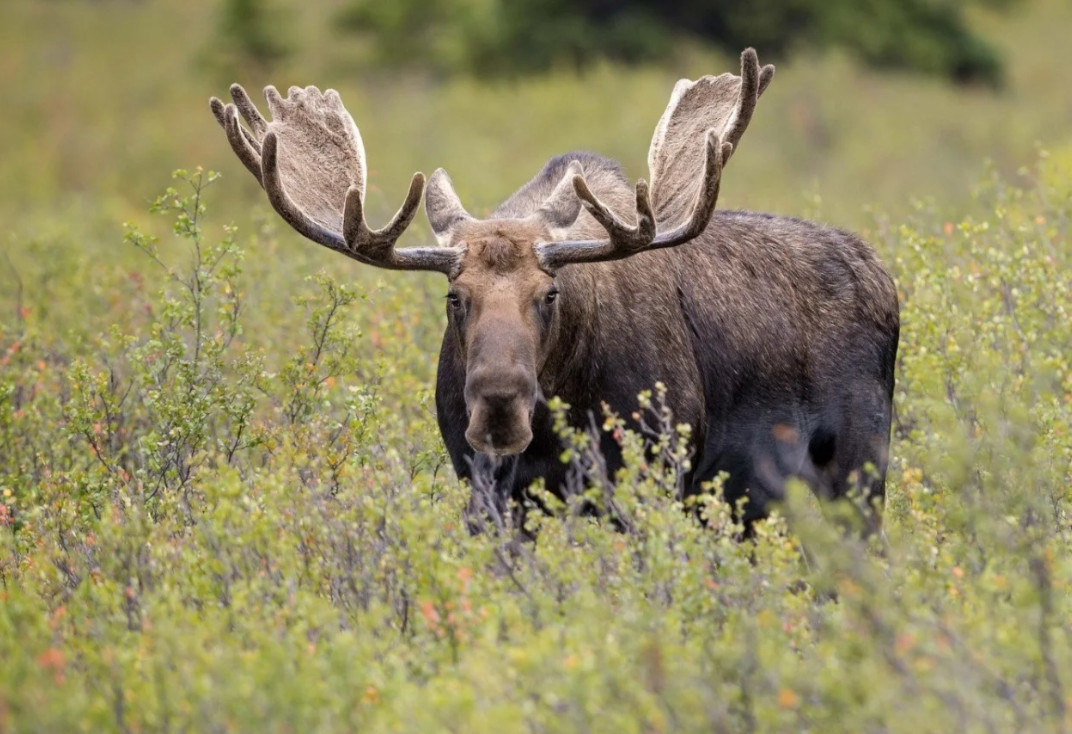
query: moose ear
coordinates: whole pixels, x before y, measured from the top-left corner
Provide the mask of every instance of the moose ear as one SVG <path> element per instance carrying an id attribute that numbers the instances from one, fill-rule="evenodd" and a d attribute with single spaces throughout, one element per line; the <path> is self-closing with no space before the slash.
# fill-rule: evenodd
<path id="1" fill-rule="evenodd" d="M 440 245 L 445 247 L 450 246 L 453 229 L 459 222 L 473 220 L 464 208 L 453 187 L 449 175 L 440 167 L 432 175 L 428 182 L 425 197 L 425 206 L 430 225 Z"/>
<path id="2" fill-rule="evenodd" d="M 574 177 L 583 175 L 583 169 L 579 161 L 572 161 L 568 167 L 564 175 L 551 193 L 535 214 L 552 229 L 568 229 L 576 220 L 581 210 L 581 201 L 576 193 L 573 181 Z"/>

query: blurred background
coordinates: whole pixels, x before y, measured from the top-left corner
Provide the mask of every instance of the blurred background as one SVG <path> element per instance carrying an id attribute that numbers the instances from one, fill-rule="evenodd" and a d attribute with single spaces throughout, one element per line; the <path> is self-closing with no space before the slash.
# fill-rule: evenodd
<path id="1" fill-rule="evenodd" d="M 63 268 L 67 257 L 108 263 L 125 220 L 149 227 L 146 204 L 169 183 L 172 169 L 202 166 L 225 174 L 213 191 L 212 220 L 246 227 L 276 226 L 259 189 L 238 163 L 208 110 L 209 95 L 224 96 L 233 80 L 249 88 L 314 84 L 338 89 L 363 132 L 371 169 L 370 218 L 385 217 L 398 205 L 412 171 L 446 167 L 471 212 L 486 212 L 536 172 L 550 155 L 586 148 L 620 159 L 631 177 L 645 176 L 649 137 L 677 78 L 738 70 L 738 52 L 748 44 L 757 47 L 761 61 L 778 63 L 778 72 L 727 175 L 720 205 L 816 218 L 868 233 L 878 214 L 895 222 L 920 199 L 955 215 L 988 165 L 1027 184 L 1040 146 L 1055 150 L 1072 146 L 1072 87 L 1067 76 L 1072 34 L 1072 3 L 1062 0 L 567 0 L 272 0 L 5 0 L 0 6 L 0 91 L 6 107 L 0 119 L 0 210 L 6 230 L 0 238 L 26 280 Z M 356 268 L 287 236 L 284 256 L 297 267 Z M 27 242 L 64 242 L 55 258 L 25 257 Z M 422 218 L 405 240 L 411 244 L 428 237 Z"/>

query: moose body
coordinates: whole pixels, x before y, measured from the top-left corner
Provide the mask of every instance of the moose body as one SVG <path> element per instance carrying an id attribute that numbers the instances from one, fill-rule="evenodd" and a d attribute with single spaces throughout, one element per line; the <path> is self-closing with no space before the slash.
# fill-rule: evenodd
<path id="1" fill-rule="evenodd" d="M 781 499 L 786 477 L 802 477 L 825 496 L 844 496 L 852 479 L 864 496 L 882 499 L 899 324 L 897 299 L 892 281 L 870 247 L 852 234 L 801 220 L 743 211 L 718 211 L 700 237 L 672 249 L 660 249 L 609 262 L 566 266 L 557 273 L 557 322 L 538 381 L 542 395 L 559 397 L 569 405 L 570 424 L 584 426 L 606 406 L 626 418 L 637 410 L 637 395 L 661 381 L 675 421 L 691 425 L 694 455 L 684 489 L 691 494 L 720 472 L 727 472 L 724 494 L 732 503 L 746 496 L 745 523 L 766 515 L 770 499 Z M 439 356 L 436 396 L 438 422 L 457 474 L 470 479 L 474 470 L 491 473 L 500 499 L 522 500 L 525 489 L 540 477 L 553 491 L 566 485 L 568 468 L 561 460 L 562 447 L 546 405 L 539 401 L 532 416 L 533 438 L 525 451 L 488 462 L 464 438 L 470 420 L 464 396 L 467 362 L 456 325 L 449 324 Z M 490 218 L 518 219 L 531 215 L 531 188 L 552 190 L 570 161 L 581 162 L 586 180 L 603 180 L 600 200 L 630 199 L 634 191 L 614 161 L 583 153 L 554 158 L 520 195 L 503 203 Z M 621 465 L 620 446 L 605 432 L 600 447 L 611 475 Z"/>
<path id="2" fill-rule="evenodd" d="M 567 472 L 546 399 L 556 395 L 568 404 L 571 424 L 584 427 L 607 406 L 627 419 L 636 411 L 638 394 L 662 382 L 674 421 L 691 425 L 694 456 L 684 489 L 689 494 L 720 472 L 727 472 L 726 495 L 733 503 L 746 496 L 745 523 L 764 516 L 790 476 L 802 478 L 822 497 L 838 497 L 857 487 L 877 511 L 883 499 L 899 321 L 896 288 L 870 246 L 850 234 L 806 221 L 749 212 L 714 212 L 724 169 L 773 73 L 748 50 L 742 55 L 742 74 L 679 81 L 653 137 L 648 159 L 652 183 L 629 184 L 616 162 L 585 152 L 553 158 L 539 174 L 482 221 L 467 214 L 442 168 L 429 179 L 424 204 L 438 247 L 396 249 L 395 242 L 415 215 L 426 181 L 415 173 L 406 201 L 387 227 L 370 231 L 363 214 L 366 166 L 360 133 L 334 91 L 292 87 L 284 100 L 271 86 L 265 92 L 274 120 L 263 119 L 241 87 L 232 86 L 233 105 L 212 99 L 212 109 L 240 159 L 263 186 L 273 206 L 302 235 L 361 262 L 389 269 L 438 271 L 448 277 L 447 326 L 439 359 L 436 396 L 438 422 L 456 472 L 485 494 L 490 476 L 494 509 L 501 510 L 540 477 L 553 492 L 567 489 Z M 621 463 L 621 450 L 611 435 L 602 435 L 600 446 L 611 474 Z"/>

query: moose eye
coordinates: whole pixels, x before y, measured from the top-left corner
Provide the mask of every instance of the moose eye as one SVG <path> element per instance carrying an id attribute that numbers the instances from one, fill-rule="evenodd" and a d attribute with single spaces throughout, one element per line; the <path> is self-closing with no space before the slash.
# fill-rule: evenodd
<path id="1" fill-rule="evenodd" d="M 554 303 L 558 296 L 559 291 L 556 289 L 552 289 L 546 294 L 545 299 L 545 303 L 549 305 Z"/>
<path id="2" fill-rule="evenodd" d="M 462 306 L 462 299 L 457 293 L 451 292 L 446 296 L 449 307 L 453 309 L 460 309 Z"/>

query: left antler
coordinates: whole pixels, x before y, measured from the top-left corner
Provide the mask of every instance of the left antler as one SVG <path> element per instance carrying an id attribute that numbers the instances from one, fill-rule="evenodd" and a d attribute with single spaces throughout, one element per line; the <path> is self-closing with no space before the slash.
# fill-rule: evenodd
<path id="1" fill-rule="evenodd" d="M 395 270 L 428 270 L 450 274 L 457 266 L 460 252 L 445 248 L 395 248 L 397 240 L 413 220 L 426 182 L 422 173 L 414 173 L 405 202 L 385 228 L 370 230 L 364 216 L 366 169 L 364 148 L 358 129 L 334 89 L 322 93 L 315 87 L 291 87 L 285 99 L 270 85 L 264 91 L 273 120 L 265 120 L 242 87 L 236 84 L 230 89 L 234 104 L 225 104 L 215 97 L 210 100 L 211 110 L 224 130 L 237 157 L 262 185 L 272 206 L 300 234 L 330 249 L 367 264 Z M 239 112 L 248 125 L 248 130 L 239 123 Z"/>

